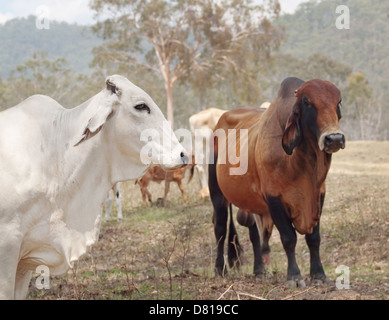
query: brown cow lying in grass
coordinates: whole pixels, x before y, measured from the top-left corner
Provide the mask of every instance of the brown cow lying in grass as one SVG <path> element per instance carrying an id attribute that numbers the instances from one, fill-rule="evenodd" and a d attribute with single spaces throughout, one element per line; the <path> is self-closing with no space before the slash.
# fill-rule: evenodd
<path id="1" fill-rule="evenodd" d="M 142 195 L 143 205 L 147 207 L 146 196 L 151 205 L 152 203 L 152 196 L 147 187 L 148 187 L 151 181 L 161 183 L 159 182 L 165 181 L 165 190 L 163 200 L 163 206 L 165 203 L 165 201 L 170 188 L 170 182 L 176 182 L 182 194 L 183 199 L 186 204 L 188 201 L 187 195 L 185 193 L 183 186 L 182 180 L 184 179 L 186 170 L 190 168 L 190 175 L 188 181 L 189 183 L 193 177 L 195 164 L 194 162 L 194 158 L 192 155 L 192 163 L 182 168 L 177 169 L 169 172 L 165 171 L 159 166 L 150 167 L 142 178 L 135 181 L 135 184 L 139 184 Z"/>

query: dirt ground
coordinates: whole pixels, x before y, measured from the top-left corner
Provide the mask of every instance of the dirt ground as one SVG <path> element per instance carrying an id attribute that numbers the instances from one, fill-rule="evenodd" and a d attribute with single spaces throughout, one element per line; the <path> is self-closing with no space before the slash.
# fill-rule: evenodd
<path id="1" fill-rule="evenodd" d="M 276 229 L 270 241 L 271 261 L 267 268 L 268 276 L 264 279 L 257 279 L 252 275 L 253 263 L 252 251 L 247 228 L 237 226 L 241 244 L 245 250 L 240 269 L 230 269 L 227 278 L 215 277 L 213 268 L 216 255 L 216 246 L 211 219 L 213 210 L 209 199 L 201 200 L 198 195 L 199 187 L 197 176 L 188 184 L 184 181 L 190 203 L 184 203 L 176 186 L 172 184 L 165 207 L 151 206 L 143 209 L 139 187 L 132 181 L 125 182 L 122 187 L 124 221 L 120 222 L 115 221 L 115 207 L 112 220 L 102 225 L 99 239 L 66 275 L 50 278 L 50 289 L 37 289 L 36 282 L 39 278 L 36 274 L 31 281 L 28 299 L 48 299 L 171 300 L 344 300 L 389 300 L 389 142 L 364 142 L 348 142 L 346 148 L 333 156 L 333 162 L 327 181 L 327 193 L 321 223 L 321 258 L 326 273 L 331 282 L 325 285 L 309 283 L 309 252 L 303 236 L 299 235 L 296 253 L 298 265 L 307 284 L 305 288 L 290 288 L 285 284 L 286 272 L 286 257 Z M 154 184 L 150 187 L 155 200 L 163 195 L 163 185 Z M 342 278 L 349 276 L 349 288 Z"/>

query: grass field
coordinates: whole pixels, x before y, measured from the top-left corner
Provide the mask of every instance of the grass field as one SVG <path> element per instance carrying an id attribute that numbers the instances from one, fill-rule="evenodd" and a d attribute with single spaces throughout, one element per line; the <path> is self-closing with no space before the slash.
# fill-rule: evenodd
<path id="1" fill-rule="evenodd" d="M 50 289 L 38 290 L 35 285 L 36 277 L 31 281 L 28 299 L 191 299 L 195 300 L 212 299 L 341 299 L 345 300 L 364 299 L 389 299 L 389 142 L 364 142 L 348 142 L 345 150 L 340 151 L 334 155 L 331 169 L 327 179 L 327 193 L 321 223 L 321 259 L 327 275 L 334 282 L 324 285 L 310 285 L 309 280 L 309 252 L 303 236 L 299 236 L 297 247 L 297 261 L 308 286 L 304 289 L 291 289 L 285 285 L 286 271 L 286 256 L 280 242 L 278 231 L 274 230 L 271 240 L 271 261 L 268 267 L 269 277 L 264 280 L 256 280 L 253 275 L 252 251 L 247 228 L 237 226 L 241 243 L 245 249 L 241 270 L 230 270 L 227 278 L 215 277 L 213 270 L 216 246 L 211 219 L 213 210 L 210 200 L 200 200 L 198 196 L 199 184 L 196 175 L 190 184 L 185 183 L 189 204 L 184 203 L 175 184 L 171 186 L 167 204 L 164 208 L 152 207 L 142 208 L 139 188 L 132 180 L 122 184 L 124 221 L 119 223 L 113 220 L 102 225 L 99 241 L 75 264 L 75 268 L 64 275 L 50 278 Z M 342 265 L 349 267 L 350 289 L 336 289 L 335 281 L 339 275 L 335 269 Z M 155 200 L 163 195 L 163 184 L 152 183 L 150 188 Z"/>

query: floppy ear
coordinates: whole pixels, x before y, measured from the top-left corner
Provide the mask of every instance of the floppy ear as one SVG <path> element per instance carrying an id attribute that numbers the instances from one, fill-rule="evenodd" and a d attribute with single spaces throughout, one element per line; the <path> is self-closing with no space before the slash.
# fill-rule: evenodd
<path id="1" fill-rule="evenodd" d="M 102 128 L 105 123 L 109 117 L 113 112 L 113 107 L 118 101 L 117 97 L 120 93 L 120 91 L 115 84 L 108 78 L 106 81 L 106 88 L 111 94 L 104 93 L 99 101 L 95 101 L 98 105 L 95 109 L 93 116 L 89 120 L 81 136 L 76 141 L 75 145 L 73 146 L 77 146 L 84 141 L 96 135 Z"/>
<path id="2" fill-rule="evenodd" d="M 106 106 L 105 108 L 99 108 L 96 113 L 92 118 L 90 118 L 86 127 L 83 132 L 83 133 L 79 139 L 77 139 L 77 143 L 73 146 L 77 146 L 84 141 L 96 135 L 102 128 L 104 124 L 111 114 L 112 114 L 113 111 L 112 104 L 111 107 Z"/>
<path id="3" fill-rule="evenodd" d="M 294 110 L 287 120 L 286 126 L 283 135 L 282 140 L 282 144 L 284 151 L 289 155 L 293 154 L 292 153 L 294 148 L 298 146 L 300 143 L 302 138 L 301 134 L 301 130 L 299 122 L 300 116 L 300 112 L 295 105 Z"/>

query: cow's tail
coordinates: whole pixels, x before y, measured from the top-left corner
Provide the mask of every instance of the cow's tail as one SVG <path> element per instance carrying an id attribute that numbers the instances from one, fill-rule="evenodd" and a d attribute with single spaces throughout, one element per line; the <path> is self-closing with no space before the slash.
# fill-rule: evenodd
<path id="1" fill-rule="evenodd" d="M 241 264 L 241 255 L 243 251 L 243 250 L 239 242 L 238 235 L 235 226 L 233 218 L 232 210 L 232 206 L 231 204 L 229 205 L 230 217 L 229 229 L 228 242 L 228 261 L 230 268 L 237 267 L 239 268 Z"/>
<path id="2" fill-rule="evenodd" d="M 264 235 L 265 229 L 264 231 L 265 226 L 264 225 L 262 216 L 255 214 L 253 216 L 255 221 L 258 232 L 259 233 L 260 243 L 261 248 L 263 248 L 264 244 Z"/>
<path id="3" fill-rule="evenodd" d="M 190 169 L 190 175 L 188 179 L 188 183 L 192 180 L 194 173 L 194 165 L 192 165 Z"/>

